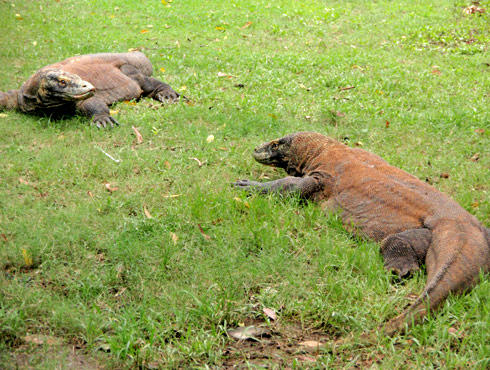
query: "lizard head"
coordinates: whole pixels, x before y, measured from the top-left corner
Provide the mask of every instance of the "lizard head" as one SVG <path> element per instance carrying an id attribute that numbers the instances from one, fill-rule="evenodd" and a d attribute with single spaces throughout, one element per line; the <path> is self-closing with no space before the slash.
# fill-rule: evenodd
<path id="1" fill-rule="evenodd" d="M 94 86 L 90 83 L 81 79 L 78 75 L 70 73 L 57 69 L 49 69 L 39 73 L 39 81 L 37 95 L 42 98 L 43 101 L 48 100 L 53 101 L 77 101 L 86 99 L 92 96 L 95 90 Z"/>
<path id="2" fill-rule="evenodd" d="M 303 176 L 303 169 L 310 160 L 316 157 L 323 148 L 333 140 L 319 133 L 309 132 L 298 132 L 286 136 L 263 144 L 255 148 L 253 155 L 255 160 L 262 164 L 285 169 L 288 174 L 292 176 Z"/>

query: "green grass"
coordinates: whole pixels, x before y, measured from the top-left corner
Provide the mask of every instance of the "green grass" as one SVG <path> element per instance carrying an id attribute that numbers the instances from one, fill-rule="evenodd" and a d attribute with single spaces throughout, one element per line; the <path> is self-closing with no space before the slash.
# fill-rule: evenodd
<path id="1" fill-rule="evenodd" d="M 314 330 L 327 342 L 371 329 L 400 312 L 425 285 L 424 272 L 402 283 L 393 282 L 384 270 L 377 243 L 351 238 L 334 217 L 326 216 L 316 204 L 304 204 L 293 198 L 247 196 L 229 187 L 237 178 L 282 177 L 282 173 L 252 161 L 251 149 L 264 141 L 296 131 L 313 130 L 370 150 L 452 196 L 466 209 L 490 227 L 490 147 L 489 80 L 490 2 L 481 2 L 487 13 L 463 16 L 464 1 L 247 1 L 174 1 L 165 6 L 159 1 L 9 1 L 0 1 L 0 91 L 17 88 L 38 68 L 76 54 L 125 51 L 138 47 L 152 60 L 156 75 L 193 101 L 154 109 L 148 99 L 133 105 L 119 103 L 113 108 L 122 127 L 112 130 L 97 130 L 83 117 L 59 120 L 2 111 L 0 125 L 0 362 L 14 368 L 22 351 L 35 366 L 49 368 L 70 356 L 63 346 L 56 357 L 45 357 L 49 346 L 23 343 L 29 334 L 54 336 L 103 367 L 157 367 L 224 366 L 235 354 L 227 350 L 235 343 L 225 335 L 226 329 L 251 321 L 266 321 L 261 309 L 274 308 L 279 314 L 278 336 L 296 346 L 300 337 L 289 337 L 291 327 L 301 327 L 305 337 Z M 300 352 L 289 353 L 282 366 L 349 366 L 483 368 L 490 365 L 489 306 L 490 281 L 487 276 L 470 294 L 449 298 L 440 311 L 402 337 L 380 338 L 377 346 L 348 345 L 308 355 L 316 362 L 303 362 Z M 251 366 L 269 362 L 280 367 L 279 359 L 249 359 Z M 145 143 L 136 145 L 131 125 L 139 128 Z M 104 155 L 100 148 L 122 161 L 117 164 Z M 103 186 L 107 182 L 119 189 L 111 193 Z M 218 78 L 218 71 L 234 76 Z M 144 206 L 153 217 L 145 217 Z M 28 268 L 25 257 L 34 263 Z"/>

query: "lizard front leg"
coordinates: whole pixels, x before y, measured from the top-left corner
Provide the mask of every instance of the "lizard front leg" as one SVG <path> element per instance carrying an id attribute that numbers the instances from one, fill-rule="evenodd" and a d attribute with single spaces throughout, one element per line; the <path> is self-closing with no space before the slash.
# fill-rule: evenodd
<path id="1" fill-rule="evenodd" d="M 137 82 L 140 86 L 143 91 L 143 96 L 147 96 L 161 102 L 176 102 L 180 95 L 176 92 L 167 84 L 159 80 L 152 77 L 147 76 L 142 73 L 135 66 L 128 64 L 126 64 L 120 67 L 121 72 Z"/>
<path id="2" fill-rule="evenodd" d="M 272 193 L 279 193 L 284 194 L 295 193 L 299 193 L 302 198 L 310 198 L 316 193 L 322 190 L 323 186 L 319 179 L 311 176 L 299 177 L 293 177 L 289 176 L 284 178 L 268 182 L 261 183 L 259 182 L 247 180 L 240 180 L 232 184 L 237 188 L 250 192 L 256 191 L 263 194 Z"/>
<path id="3" fill-rule="evenodd" d="M 98 128 L 107 127 L 108 124 L 110 127 L 114 127 L 114 125 L 120 125 L 111 115 L 108 107 L 103 100 L 95 96 L 77 103 L 77 110 L 86 115 L 92 117 L 92 123 L 96 125 Z"/>

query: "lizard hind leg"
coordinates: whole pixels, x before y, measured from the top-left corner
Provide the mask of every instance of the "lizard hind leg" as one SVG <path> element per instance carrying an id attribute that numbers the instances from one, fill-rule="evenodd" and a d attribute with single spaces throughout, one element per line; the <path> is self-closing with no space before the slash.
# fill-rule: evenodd
<path id="1" fill-rule="evenodd" d="M 420 265 L 424 263 L 426 254 L 431 242 L 432 237 L 432 233 L 429 229 L 421 228 L 416 229 L 411 229 L 395 234 L 390 235 L 381 241 L 381 253 L 384 259 L 384 265 L 386 269 L 395 273 L 402 278 L 410 273 L 418 270 Z"/>

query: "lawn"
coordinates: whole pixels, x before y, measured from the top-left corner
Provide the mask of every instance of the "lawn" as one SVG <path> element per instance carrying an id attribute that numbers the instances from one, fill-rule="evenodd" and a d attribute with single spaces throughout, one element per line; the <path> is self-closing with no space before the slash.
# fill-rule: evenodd
<path id="1" fill-rule="evenodd" d="M 423 288 L 426 280 L 425 271 L 400 282 L 384 271 L 378 243 L 351 237 L 335 217 L 324 214 L 318 205 L 278 196 L 247 195 L 229 186 L 235 179 L 273 179 L 285 176 L 281 171 L 259 165 L 250 156 L 255 145 L 295 131 L 317 131 L 375 153 L 448 194 L 490 227 L 490 55 L 490 1 L 479 3 L 486 13 L 464 14 L 469 1 L 380 1 L 190 0 L 142 1 L 0 0 L 0 91 L 17 88 L 38 68 L 77 54 L 141 50 L 152 60 L 156 76 L 190 99 L 170 106 L 146 99 L 115 104 L 112 110 L 121 127 L 98 130 L 81 116 L 59 120 L 4 111 L 0 115 L 0 367 L 132 367 L 154 368 L 247 366 L 294 367 L 384 367 L 488 368 L 490 364 L 489 304 L 490 282 L 487 275 L 469 294 L 449 298 L 437 313 L 405 334 L 389 338 L 379 335 L 375 343 L 363 344 L 355 340 L 337 346 L 338 339 L 362 334 L 401 312 Z M 254 324 L 269 333 L 258 341 L 237 342 L 226 334 L 229 329 Z M 275 311 L 276 321 L 264 314 L 264 307 Z M 137 143 L 133 126 L 142 134 L 143 143 Z M 321 342 L 321 347 L 310 349 L 304 342 Z"/>

